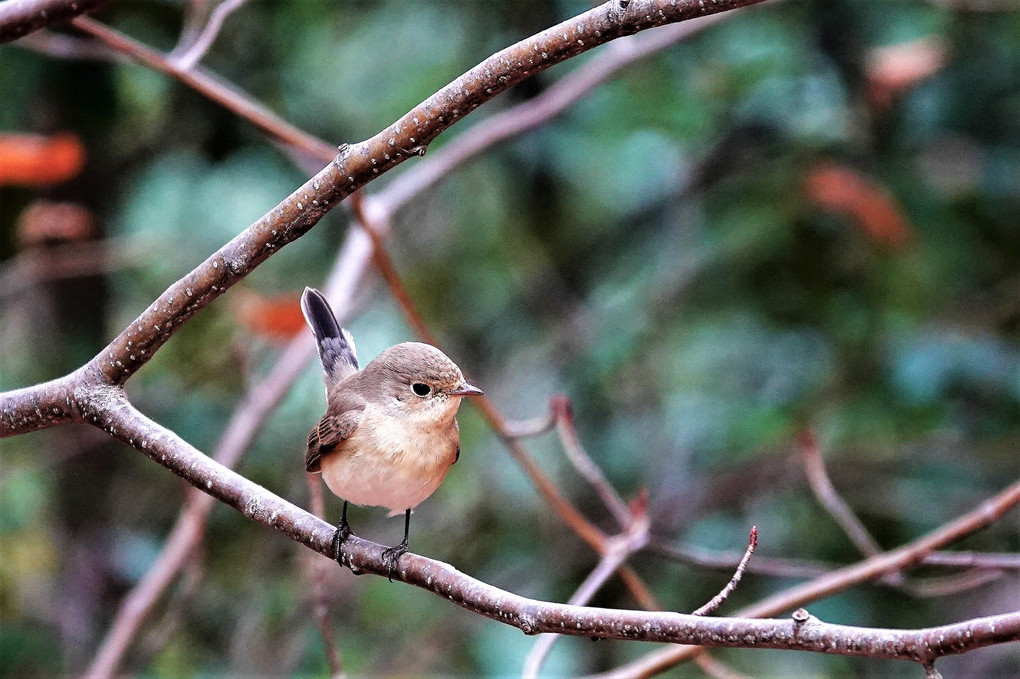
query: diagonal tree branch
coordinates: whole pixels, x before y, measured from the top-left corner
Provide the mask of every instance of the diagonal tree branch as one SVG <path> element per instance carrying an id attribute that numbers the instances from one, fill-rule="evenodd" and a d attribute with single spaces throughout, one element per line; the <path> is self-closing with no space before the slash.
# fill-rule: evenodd
<path id="1" fill-rule="evenodd" d="M 99 679 L 113 676 L 129 646 L 165 591 L 203 540 L 206 521 L 216 502 L 214 498 L 195 489 L 187 495 L 183 509 L 152 565 L 124 598 L 110 628 L 85 674 L 91 679 Z M 215 448 L 213 458 L 228 468 L 234 468 L 262 429 L 270 414 L 284 397 L 315 351 L 308 335 L 302 335 L 288 344 L 273 367 L 260 382 L 250 389 L 238 405 Z M 367 264 L 370 247 L 364 234 L 357 230 L 351 230 L 325 287 L 327 295 L 334 300 L 333 310 L 341 320 L 350 316 L 354 307 L 352 301 Z"/>
<path id="2" fill-rule="evenodd" d="M 489 118 L 422 163 L 410 169 L 382 191 L 364 200 L 386 219 L 377 224 L 376 235 L 383 239 L 389 230 L 388 217 L 408 201 L 491 146 L 528 131 L 555 116 L 628 65 L 696 33 L 726 13 L 661 28 L 615 42 L 609 51 L 573 72 L 539 96 Z M 183 511 L 151 568 L 126 596 L 87 674 L 91 677 L 108 677 L 114 673 L 133 638 L 162 595 L 203 538 L 205 520 L 215 501 L 196 491 L 189 494 Z M 232 469 L 288 389 L 311 354 L 310 344 L 301 338 L 287 346 L 272 371 L 243 398 L 216 448 L 213 458 Z M 364 230 L 350 229 L 325 291 L 342 319 L 373 251 Z M 647 609 L 657 609 L 654 599 L 633 571 L 625 566 L 619 574 Z M 240 116 L 259 105 L 254 105 L 231 109 Z M 152 58 L 168 61 L 152 50 Z M 510 431 L 503 440 L 517 437 Z"/>
<path id="3" fill-rule="evenodd" d="M 535 73 L 611 40 L 652 27 L 753 4 L 762 0 L 719 0 L 710 5 L 692 0 L 637 0 L 621 11 L 615 1 L 595 8 L 492 55 L 418 105 L 386 129 L 366 141 L 343 147 L 336 159 L 268 213 L 171 286 L 95 358 L 73 376 L 78 384 L 122 384 L 142 367 L 182 324 L 277 251 L 310 230 L 327 211 L 358 189 L 413 155 L 422 155 L 433 139 L 481 104 Z M 16 392 L 20 398 L 0 394 L 0 437 L 51 426 L 55 420 L 26 407 L 26 392 Z M 41 405 L 58 410 L 62 407 L 58 400 L 43 394 Z M 74 412 L 56 412 L 59 421 L 72 421 L 79 415 Z"/>
<path id="4" fill-rule="evenodd" d="M 278 117 L 262 105 L 223 82 L 205 70 L 193 68 L 191 64 L 173 61 L 166 56 L 89 17 L 79 17 L 72 22 L 75 27 L 92 36 L 114 51 L 127 56 L 157 71 L 174 78 L 253 124 L 272 138 L 320 162 L 329 162 L 336 154 L 336 147 L 305 132 Z"/>
<path id="5" fill-rule="evenodd" d="M 852 627 L 823 623 L 799 610 L 792 619 L 774 620 L 735 618 L 708 618 L 686 614 L 590 608 L 544 602 L 518 596 L 469 577 L 449 565 L 410 553 L 401 558 L 393 578 L 429 591 L 475 613 L 518 628 L 527 634 L 552 633 L 608 639 L 634 640 L 719 647 L 773 648 L 931 663 L 941 656 L 963 653 L 981 647 L 1020 640 L 1020 612 L 976 619 L 956 624 L 917 630 L 898 630 Z M 329 557 L 334 527 L 206 457 L 170 431 L 153 422 L 131 406 L 120 388 L 108 387 L 95 393 L 93 406 L 100 413 L 97 424 L 110 435 L 137 448 L 189 482 L 257 522 Z M 902 553 L 917 561 L 921 552 L 990 522 L 1020 499 L 1020 483 L 933 534 L 880 558 L 869 570 L 888 572 Z M 353 536 L 345 543 L 344 564 L 355 573 L 389 574 L 383 546 Z"/>
<path id="6" fill-rule="evenodd" d="M 72 374 L 48 384 L 0 395 L 0 437 L 64 422 L 85 420 L 79 404 L 91 387 L 111 381 L 122 384 L 181 323 L 261 261 L 257 256 L 244 257 L 263 248 L 271 252 L 301 234 L 294 232 L 284 239 L 272 239 L 278 232 L 273 226 L 292 226 L 299 220 L 299 229 L 307 230 L 320 215 L 288 220 L 289 213 L 302 210 L 301 196 L 315 207 L 326 208 L 335 191 L 328 196 L 296 193 L 167 292 L 145 313 L 109 347 L 112 351 Z M 138 626 L 202 537 L 204 521 L 212 504 L 203 500 L 195 508 L 191 500 L 153 568 L 126 599 L 92 669 L 107 667 L 100 675 L 111 673 Z M 258 424 L 285 392 L 308 352 L 292 343 L 266 381 L 250 393 L 218 446 L 217 457 L 231 466 L 259 430 Z M 271 114 L 239 94 L 240 106 L 230 102 L 231 91 L 210 77 L 182 71 L 165 57 L 91 20 L 82 20 L 80 26 L 109 45 L 199 89 L 257 124 Z M 583 68 L 564 83 L 577 82 L 580 86 L 562 85 L 539 99 L 544 116 L 551 117 L 623 66 L 694 32 L 683 27 L 670 27 L 620 51 L 617 66 L 603 58 L 598 69 Z M 528 116 L 528 125 L 508 130 L 504 124 L 507 118 L 494 119 L 487 127 L 502 130 L 479 145 L 476 137 L 471 138 L 471 153 L 463 154 L 459 161 L 440 163 L 445 171 L 477 154 L 485 144 L 492 144 L 537 125 L 542 117 Z M 348 236 L 345 260 L 360 272 L 367 258 L 363 235 L 355 231 Z M 536 69 L 567 57 L 568 51 L 541 54 L 543 61 Z M 635 592 L 644 590 L 636 575 L 628 569 L 621 573 Z M 275 118 L 261 127 L 287 141 L 289 135 L 280 132 Z M 304 139 L 304 147 L 325 157 L 321 141 Z M 387 202 L 393 211 L 410 195 L 406 189 Z M 484 90 L 489 96 L 509 85 L 506 76 L 497 76 L 498 86 Z M 439 124 L 431 126 L 436 135 L 443 128 L 444 116 L 437 116 Z M 616 15 L 611 9 L 601 19 L 615 21 Z M 363 170 L 357 180 L 363 183 L 372 179 Z M 175 292 L 189 298 L 185 303 L 175 302 Z M 497 55 L 486 62 L 511 63 Z M 309 183 L 317 190 L 322 184 L 316 177 Z M 687 14 L 701 12 L 688 2 Z M 417 185 L 423 191 L 435 178 Z M 525 41 L 516 46 L 519 52 L 530 43 Z M 418 118 L 408 114 L 407 118 L 417 126 Z M 462 78 L 445 89 L 455 90 Z M 539 46 L 531 39 L 532 55 Z M 753 2 L 730 2 L 731 7 Z M 419 175 L 429 174 L 427 163 Z M 657 19 L 670 20 L 661 11 Z M 427 108 L 434 97 L 418 108 Z M 388 149 L 395 142 L 387 137 Z M 392 157 L 384 150 L 385 161 Z M 374 176 L 381 168 L 372 167 Z"/>
<path id="7" fill-rule="evenodd" d="M 0 3 L 0 44 L 11 41 L 48 26 L 68 20 L 85 13 L 93 11 L 105 5 L 110 0 L 7 0 Z"/>

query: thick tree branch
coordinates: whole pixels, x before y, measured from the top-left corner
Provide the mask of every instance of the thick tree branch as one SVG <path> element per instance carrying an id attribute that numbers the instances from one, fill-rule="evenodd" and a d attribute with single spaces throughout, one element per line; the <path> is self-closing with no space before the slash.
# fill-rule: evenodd
<path id="1" fill-rule="evenodd" d="M 773 648 L 931 663 L 935 658 L 1020 639 L 1020 612 L 971 620 L 967 622 L 919 630 L 874 629 L 827 624 L 810 617 L 775 620 L 731 618 L 707 618 L 684 614 L 591 608 L 543 602 L 515 595 L 467 576 L 447 564 L 409 553 L 402 557 L 393 578 L 431 592 L 473 612 L 522 630 L 527 634 L 552 633 L 608 639 L 635 640 L 718 647 Z M 206 457 L 169 430 L 162 428 L 132 407 L 119 387 L 109 387 L 96 392 L 89 406 L 97 412 L 96 424 L 110 435 L 133 446 L 199 488 L 251 519 L 329 557 L 334 527 Z M 383 546 L 353 536 L 345 544 L 343 563 L 355 573 L 389 574 Z M 939 531 L 940 535 L 958 534 L 961 527 L 996 518 L 1003 505 L 1001 496 Z M 917 548 L 909 546 L 897 551 L 913 552 Z M 930 544 L 935 538 L 929 537 L 918 544 Z"/>
<path id="2" fill-rule="evenodd" d="M 216 503 L 214 498 L 195 490 L 187 495 L 184 507 L 155 561 L 124 599 L 86 674 L 91 679 L 100 679 L 113 676 L 130 644 L 164 592 L 202 541 L 207 518 Z M 302 335 L 289 343 L 267 375 L 248 391 L 239 404 L 215 447 L 214 460 L 229 468 L 235 467 L 263 427 L 270 414 L 284 397 L 314 352 L 310 336 Z M 356 291 L 368 262 L 370 247 L 362 231 L 351 230 L 338 256 L 332 274 L 324 287 L 327 294 L 333 301 L 333 309 L 341 321 L 351 315 Z"/>
<path id="3" fill-rule="evenodd" d="M 711 4 L 689 0 L 635 0 L 622 12 L 615 2 L 606 3 L 494 54 L 434 94 L 384 130 L 368 140 L 343 148 L 335 160 L 253 225 L 249 227 L 170 287 L 84 369 L 92 376 L 89 382 L 120 385 L 141 368 L 181 325 L 279 249 L 306 233 L 327 211 L 355 191 L 413 155 L 422 155 L 434 138 L 483 103 L 536 72 L 616 38 L 656 26 L 754 4 L 762 0 L 720 0 Z M 0 412 L 6 413 L 0 424 L 0 436 L 7 436 L 45 426 L 26 414 L 25 392 L 14 401 L 8 395 L 0 396 Z M 23 423 L 16 427 L 8 423 L 16 421 Z"/>
<path id="4" fill-rule="evenodd" d="M 410 169 L 389 186 L 366 200 L 385 218 L 377 225 L 376 238 L 384 238 L 389 232 L 389 217 L 407 202 L 492 146 L 528 131 L 554 117 L 624 67 L 669 46 L 729 14 L 720 14 L 681 24 L 668 26 L 614 43 L 610 51 L 563 78 L 538 97 L 490 118 L 456 139 L 442 151 Z M 91 677 L 111 677 L 137 631 L 204 536 L 203 526 L 215 500 L 198 492 L 189 495 L 184 509 L 152 566 L 126 596 L 87 674 Z M 217 446 L 213 459 L 232 468 L 257 434 L 266 418 L 286 393 L 311 354 L 310 343 L 303 338 L 289 344 L 271 371 L 243 398 Z M 326 289 L 341 320 L 374 250 L 365 230 L 350 229 Z M 657 609 L 654 599 L 631 569 L 625 568 L 620 575 L 646 608 Z M 506 438 L 516 438 L 515 432 L 506 431 Z M 246 109 L 231 109 L 243 116 Z M 548 428 L 555 423 L 550 415 Z"/>
<path id="5" fill-rule="evenodd" d="M 0 44 L 14 40 L 45 27 L 71 19 L 84 13 L 93 11 L 105 5 L 109 0 L 7 0 L 0 3 Z"/>

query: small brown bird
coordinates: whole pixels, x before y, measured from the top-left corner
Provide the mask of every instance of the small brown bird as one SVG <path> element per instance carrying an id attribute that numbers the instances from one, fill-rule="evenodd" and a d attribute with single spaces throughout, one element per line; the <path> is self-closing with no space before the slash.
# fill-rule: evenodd
<path id="1" fill-rule="evenodd" d="M 353 339 L 338 323 L 325 297 L 316 289 L 306 288 L 302 297 L 302 311 L 314 335 L 325 374 L 327 411 L 308 437 L 305 464 L 307 472 L 320 472 L 328 488 L 345 502 L 333 541 L 335 558 L 341 563 L 343 544 L 351 533 L 347 518 L 348 503 L 389 508 L 391 516 L 405 512 L 404 541 L 384 552 L 390 575 L 407 549 L 411 510 L 432 494 L 445 478 L 450 466 L 459 459 L 459 428 L 455 418 L 462 397 L 484 393 L 466 381 L 459 367 L 437 348 L 419 342 L 408 342 L 389 347 L 360 371 Z"/>

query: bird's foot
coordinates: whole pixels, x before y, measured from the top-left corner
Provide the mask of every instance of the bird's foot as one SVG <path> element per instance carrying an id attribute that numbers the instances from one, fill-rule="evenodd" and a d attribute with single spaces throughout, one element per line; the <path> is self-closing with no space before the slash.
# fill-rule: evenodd
<path id="1" fill-rule="evenodd" d="M 348 538 L 355 535 L 350 528 L 345 515 L 336 528 L 331 543 L 334 559 L 342 566 L 344 561 L 343 546 Z"/>
<path id="2" fill-rule="evenodd" d="M 399 560 L 402 555 L 408 552 L 408 541 L 406 538 L 398 545 L 387 549 L 381 554 L 387 566 L 388 581 L 392 582 L 392 575 L 397 569 L 399 564 Z"/>

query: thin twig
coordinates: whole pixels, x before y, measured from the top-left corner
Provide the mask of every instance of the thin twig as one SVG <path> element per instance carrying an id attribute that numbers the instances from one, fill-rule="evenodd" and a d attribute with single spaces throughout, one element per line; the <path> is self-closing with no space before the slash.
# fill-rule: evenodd
<path id="1" fill-rule="evenodd" d="M 732 570 L 739 562 L 743 555 L 735 551 L 716 551 L 688 545 L 673 544 L 667 539 L 653 536 L 644 550 L 648 553 L 690 565 L 717 570 Z M 972 568 L 989 571 L 1020 570 L 1020 554 L 1008 553 L 987 553 L 938 551 L 927 555 L 919 565 Z M 747 572 L 777 577 L 794 578 L 814 578 L 842 567 L 843 565 L 809 560 L 759 556 L 747 566 Z"/>
<path id="2" fill-rule="evenodd" d="M 707 675 L 713 679 L 751 679 L 748 676 L 735 670 L 716 658 L 713 654 L 705 652 L 697 655 L 694 661 Z"/>
<path id="3" fill-rule="evenodd" d="M 894 550 L 880 554 L 853 565 L 842 568 L 811 581 L 777 593 L 734 613 L 735 617 L 756 618 L 779 614 L 845 590 L 860 583 L 878 580 L 888 573 L 909 568 L 921 563 L 927 554 L 986 527 L 1020 505 L 1020 480 L 969 512 Z M 600 679 L 634 679 L 654 676 L 690 658 L 701 650 L 697 647 L 685 646 L 656 651 L 607 673 L 598 675 Z"/>
<path id="4" fill-rule="evenodd" d="M 241 93 L 204 70 L 184 68 L 170 60 L 164 55 L 88 17 L 79 17 L 71 22 L 74 26 L 101 41 L 110 48 L 128 56 L 151 68 L 174 78 L 250 122 L 274 139 L 294 148 L 323 163 L 329 163 L 336 155 L 336 146 L 314 137 L 278 117 L 246 94 Z"/>
<path id="5" fill-rule="evenodd" d="M 558 434 L 567 458 L 598 494 L 604 505 L 617 521 L 621 528 L 625 528 L 631 523 L 631 514 L 626 504 L 606 478 L 600 469 L 586 452 L 581 443 L 574 425 L 572 403 L 567 396 L 554 396 L 550 401 L 550 408 L 555 415 Z"/>
<path id="6" fill-rule="evenodd" d="M 190 70 L 204 57 L 222 28 L 224 22 L 229 15 L 244 4 L 248 0 L 224 0 L 214 10 L 194 42 L 181 51 L 177 48 L 168 56 L 168 60 L 176 64 L 176 66 L 184 70 Z"/>
<path id="7" fill-rule="evenodd" d="M 617 571 L 633 553 L 640 550 L 648 541 L 649 520 L 646 504 L 632 515 L 628 513 L 629 519 L 624 532 L 607 540 L 607 548 L 598 564 L 567 602 L 572 605 L 586 605 L 613 573 Z M 541 635 L 525 659 L 522 675 L 525 679 L 534 679 L 538 674 L 546 658 L 559 637 L 558 635 Z"/>
<path id="8" fill-rule="evenodd" d="M 738 565 L 734 574 L 724 588 L 714 597 L 708 602 L 694 611 L 693 615 L 703 616 L 708 615 L 717 610 L 720 605 L 724 603 L 737 586 L 742 578 L 747 565 L 753 554 L 758 542 L 757 527 L 753 526 L 750 532 L 749 541 L 743 557 Z"/>
<path id="9" fill-rule="evenodd" d="M 832 516 L 863 555 L 872 556 L 882 552 L 881 547 L 835 489 L 829 477 L 815 436 L 812 431 L 805 429 L 798 434 L 797 441 L 810 486 L 820 504 Z"/>

